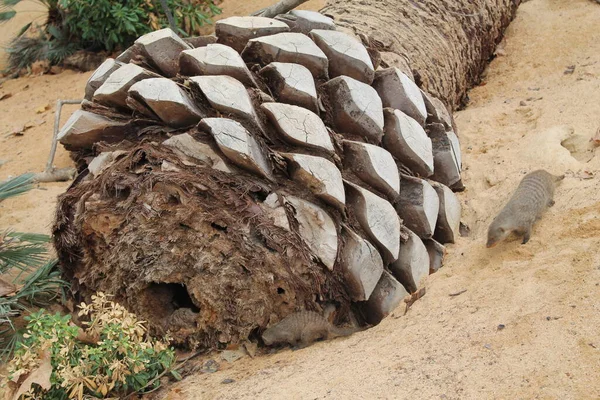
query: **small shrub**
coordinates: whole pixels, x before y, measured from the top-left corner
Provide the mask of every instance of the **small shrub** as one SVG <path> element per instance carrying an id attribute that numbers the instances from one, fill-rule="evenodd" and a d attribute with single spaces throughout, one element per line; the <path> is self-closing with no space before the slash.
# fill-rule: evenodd
<path id="1" fill-rule="evenodd" d="M 42 41 L 35 32 L 36 55 L 44 56 L 44 52 L 64 57 L 78 50 L 101 51 L 111 51 L 126 49 L 141 35 L 168 26 L 167 16 L 159 1 L 143 0 L 38 0 L 48 8 L 48 18 L 41 30 Z M 222 12 L 212 0 L 167 0 L 167 6 L 172 12 L 179 35 L 187 36 L 197 33 L 200 27 L 212 23 L 211 17 Z M 0 22 L 11 19 L 15 14 L 11 7 L 22 0 L 0 0 Z M 26 26 L 16 38 L 17 39 L 31 26 Z M 60 53 L 56 47 L 69 47 Z M 14 57 L 18 57 L 18 52 L 14 51 Z M 56 63 L 56 59 L 49 59 L 52 63 Z M 53 49 L 51 43 L 56 43 Z M 25 41 L 26 45 L 32 41 Z"/>
<path id="2" fill-rule="evenodd" d="M 156 377 L 168 370 L 178 379 L 178 374 L 173 368 L 175 355 L 165 342 L 151 339 L 147 336 L 144 324 L 120 305 L 112 301 L 104 293 L 99 293 L 92 298 L 91 304 L 81 303 L 79 315 L 89 319 L 82 329 L 71 323 L 71 316 L 51 315 L 42 310 L 29 316 L 27 328 L 22 340 L 17 346 L 14 357 L 8 365 L 10 380 L 22 382 L 25 376 L 33 374 L 43 362 L 44 357 L 50 357 L 51 373 L 49 377 L 48 389 L 43 389 L 41 383 L 34 386 L 21 398 L 68 399 L 123 397 L 130 393 L 158 387 L 160 383 Z"/>
<path id="3" fill-rule="evenodd" d="M 57 259 L 50 259 L 48 248 L 49 236 L 41 234 L 21 233 L 9 231 L 0 231 L 0 275 L 6 275 L 18 271 L 18 275 L 13 282 L 8 282 L 0 278 L 0 356 L 7 359 L 11 354 L 18 339 L 17 330 L 14 321 L 31 306 L 42 307 L 49 305 L 63 293 L 68 284 L 62 280 L 57 267 Z M 24 174 L 0 183 L 0 201 L 22 194 L 33 188 L 33 174 Z"/>

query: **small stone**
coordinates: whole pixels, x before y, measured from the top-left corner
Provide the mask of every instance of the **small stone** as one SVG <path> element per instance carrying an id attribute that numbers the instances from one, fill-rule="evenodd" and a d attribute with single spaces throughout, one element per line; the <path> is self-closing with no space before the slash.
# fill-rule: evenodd
<path id="1" fill-rule="evenodd" d="M 254 121 L 256 121 L 256 114 L 252 102 L 244 85 L 239 81 L 229 76 L 194 76 L 189 79 L 195 83 L 206 97 L 212 107 L 223 113 L 229 114 Z"/>
<path id="2" fill-rule="evenodd" d="M 192 136 L 187 133 L 176 135 L 164 141 L 162 144 L 174 150 L 175 152 L 199 161 L 208 166 L 214 169 L 229 173 L 232 172 L 225 162 L 222 157 L 215 152 L 210 145 L 195 140 Z"/>
<path id="3" fill-rule="evenodd" d="M 388 267 L 396 279 L 406 288 L 408 292 L 413 293 L 417 291 L 422 285 L 422 281 L 429 273 L 430 263 L 429 254 L 421 239 L 411 231 L 409 231 L 409 237 L 407 241 L 402 243 L 400 247 L 399 258 Z"/>
<path id="4" fill-rule="evenodd" d="M 317 95 L 316 89 L 313 77 L 309 70 L 301 64 L 272 62 L 261 70 L 260 74 L 263 78 L 279 102 L 295 105 L 306 108 L 314 112 L 318 112 Z"/>
<path id="5" fill-rule="evenodd" d="M 319 198 L 342 211 L 345 209 L 345 195 L 344 186 L 341 173 L 334 163 L 322 157 L 301 154 L 285 153 L 281 153 L 291 164 L 291 175 L 292 179 L 299 182 L 308 188 Z"/>
<path id="6" fill-rule="evenodd" d="M 336 28 L 332 19 L 318 12 L 305 10 L 292 10 L 287 14 L 280 14 L 274 18 L 286 23 L 292 32 L 299 32 L 308 35 L 313 29 L 330 30 L 335 30 Z"/>
<path id="7" fill-rule="evenodd" d="M 459 232 L 461 237 L 469 237 L 470 235 L 470 227 L 462 222 L 461 221 L 459 228 Z"/>
<path id="8" fill-rule="evenodd" d="M 350 182 L 344 181 L 348 190 L 348 206 L 352 208 L 353 212 L 362 228 L 371 240 L 375 243 L 382 254 L 383 258 L 386 263 L 395 261 L 398 257 L 400 245 L 400 220 L 393 206 L 386 200 L 363 188 Z"/>
<path id="9" fill-rule="evenodd" d="M 334 148 L 326 126 L 318 115 L 308 110 L 301 107 L 279 103 L 264 103 L 260 106 L 271 122 L 287 142 L 307 147 L 319 148 L 330 152 L 334 152 Z"/>
<path id="10" fill-rule="evenodd" d="M 375 247 L 366 240 L 362 238 L 348 228 L 344 226 L 342 235 L 344 245 L 341 252 L 340 259 L 340 264 L 344 277 L 345 286 L 350 296 L 352 301 L 365 301 L 369 299 L 383 272 L 383 261 L 379 253 Z"/>
<path id="11" fill-rule="evenodd" d="M 230 378 L 227 378 L 225 379 L 220 383 L 225 384 L 230 384 L 235 382 L 235 380 Z"/>
<path id="12" fill-rule="evenodd" d="M 503 324 L 499 324 L 497 328 L 499 331 L 504 329 L 505 327 L 505 325 Z"/>
<path id="13" fill-rule="evenodd" d="M 165 28 L 160 30 L 148 33 L 138 38 L 135 42 L 158 68 L 162 73 L 168 77 L 175 77 L 179 70 L 178 60 L 182 51 L 191 49 L 191 47 L 169 28 Z"/>
<path id="14" fill-rule="evenodd" d="M 108 77 L 122 65 L 120 62 L 118 62 L 111 58 L 108 58 L 97 68 L 88 80 L 86 84 L 85 91 L 85 99 L 91 101 L 96 90 L 105 82 Z"/>
<path id="15" fill-rule="evenodd" d="M 298 33 L 293 33 L 287 32 L 258 38 L 250 40 L 242 53 L 244 60 L 252 62 L 257 62 L 264 66 L 272 62 L 296 63 L 305 66 L 312 74 L 316 78 L 327 78 L 328 74 L 328 61 L 327 57 L 317 45 L 305 35 Z"/>
<path id="16" fill-rule="evenodd" d="M 340 76 L 329 81 L 324 85 L 328 91 L 333 110 L 333 117 L 335 126 L 339 132 L 347 132 L 363 136 L 369 138 L 378 144 L 383 134 L 384 120 L 382 103 L 376 91 L 370 86 L 347 76 Z"/>
<path id="17" fill-rule="evenodd" d="M 400 110 L 417 121 L 423 127 L 427 117 L 427 112 L 423 97 L 419 88 L 410 78 L 397 68 L 388 68 L 377 72 L 373 84 L 374 87 L 381 98 L 384 107 L 388 107 Z"/>
<path id="18" fill-rule="evenodd" d="M 328 214 L 321 208 L 313 204 L 302 199 L 291 196 L 286 196 L 286 200 L 294 207 L 295 215 L 299 228 L 299 233 L 311 251 L 328 269 L 332 271 L 337 257 L 338 241 L 336 225 Z"/>
<path id="19" fill-rule="evenodd" d="M 206 373 L 214 373 L 218 371 L 220 366 L 218 362 L 213 359 L 211 359 L 202 364 L 202 366 L 199 372 Z"/>
<path id="20" fill-rule="evenodd" d="M 564 72 L 565 75 L 570 75 L 574 73 L 576 67 L 575 65 L 571 65 L 567 67 L 566 68 Z"/>
<path id="21" fill-rule="evenodd" d="M 379 281 L 365 305 L 365 314 L 367 321 L 371 324 L 377 324 L 391 313 L 402 303 L 405 297 L 409 295 L 405 288 L 388 272 L 384 270 Z"/>
<path id="22" fill-rule="evenodd" d="M 108 76 L 106 80 L 95 92 L 93 96 L 93 101 L 110 106 L 125 108 L 127 107 L 126 99 L 127 101 L 128 91 L 135 83 L 148 78 L 156 78 L 161 77 L 135 64 L 124 64 Z"/>
<path id="23" fill-rule="evenodd" d="M 57 137 L 58 141 L 64 145 L 69 149 L 91 149 L 94 143 L 102 140 L 108 142 L 123 139 L 126 132 L 126 124 L 86 111 L 79 109 L 72 114 L 60 131 Z"/>
<path id="24" fill-rule="evenodd" d="M 399 110 L 387 108 L 384 111 L 385 122 L 383 143 L 385 148 L 401 162 L 414 172 L 422 176 L 427 177 L 433 174 L 434 170 L 434 162 L 433 157 L 432 142 L 421 125 L 415 120 Z"/>
<path id="25" fill-rule="evenodd" d="M 271 177 L 271 168 L 268 160 L 261 147 L 251 134 L 238 122 L 227 118 L 205 118 L 200 122 L 199 127 L 208 131 L 213 135 L 220 150 L 233 162 L 240 167 L 270 179 Z"/>
<path id="26" fill-rule="evenodd" d="M 232 48 L 228 46 L 220 44 L 208 44 L 207 46 L 184 51 L 180 54 L 179 65 L 181 74 L 189 76 L 202 75 L 226 75 L 236 79 L 246 85 L 252 87 L 256 87 L 256 83 L 246 65 L 239 54 Z"/>
<path id="27" fill-rule="evenodd" d="M 241 348 L 239 348 L 235 350 L 223 350 L 220 355 L 223 360 L 229 363 L 232 363 L 242 358 L 246 355 L 245 350 Z"/>
<path id="28" fill-rule="evenodd" d="M 128 92 L 130 97 L 147 107 L 163 121 L 168 125 L 174 127 L 183 127 L 193 125 L 199 122 L 203 115 L 184 91 L 172 80 L 165 78 L 151 78 L 143 80 L 132 85 Z"/>
<path id="29" fill-rule="evenodd" d="M 342 32 L 327 30 L 314 30 L 310 32 L 310 36 L 317 45 L 327 55 L 329 62 L 329 76 L 332 78 L 343 75 L 353 78 L 367 84 L 372 84 L 374 77 L 374 68 L 371 59 L 367 50 L 360 41 Z"/>
<path id="30" fill-rule="evenodd" d="M 229 46 L 241 53 L 244 48 L 250 39 L 276 34 L 289 31 L 289 27 L 283 22 L 269 18 L 253 16 L 234 16 L 229 18 L 221 19 L 215 23 L 215 30 L 218 42 Z"/>
<path id="31" fill-rule="evenodd" d="M 400 178 L 396 164 L 391 154 L 383 148 L 373 145 L 354 141 L 344 140 L 344 161 L 345 167 L 351 170 L 364 182 L 388 196 L 394 197 L 398 195 L 400 190 Z"/>

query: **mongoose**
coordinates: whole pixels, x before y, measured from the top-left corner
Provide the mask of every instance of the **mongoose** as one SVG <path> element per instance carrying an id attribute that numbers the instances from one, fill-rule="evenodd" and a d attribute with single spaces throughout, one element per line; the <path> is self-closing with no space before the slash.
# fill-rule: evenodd
<path id="1" fill-rule="evenodd" d="M 532 227 L 535 221 L 540 218 L 543 212 L 554 204 L 553 198 L 555 189 L 555 184 L 564 178 L 564 175 L 559 176 L 555 176 L 544 170 L 536 170 L 526 175 L 522 180 L 506 205 L 491 224 L 488 230 L 488 238 L 486 247 L 491 248 L 506 238 L 512 233 L 523 237 L 522 244 L 526 244 L 530 239 Z"/>
<path id="2" fill-rule="evenodd" d="M 268 346 L 277 343 L 287 343 L 297 348 L 302 348 L 307 346 L 320 339 L 330 339 L 341 336 L 347 336 L 358 331 L 363 330 L 363 328 L 340 328 L 336 327 L 327 321 L 323 316 L 316 312 L 312 311 L 301 311 L 289 315 L 273 326 L 267 329 L 262 335 L 264 343 Z"/>

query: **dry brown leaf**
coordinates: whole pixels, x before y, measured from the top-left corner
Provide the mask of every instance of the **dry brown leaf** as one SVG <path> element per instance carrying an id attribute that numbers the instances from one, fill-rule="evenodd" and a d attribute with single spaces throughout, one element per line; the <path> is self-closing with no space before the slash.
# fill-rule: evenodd
<path id="1" fill-rule="evenodd" d="M 252 342 L 245 342 L 244 345 L 246 351 L 251 358 L 254 358 L 255 354 L 256 356 L 257 348 L 257 344 Z"/>
<path id="2" fill-rule="evenodd" d="M 98 337 L 94 335 L 90 335 L 80 328 L 77 335 L 76 339 L 84 343 L 95 345 L 99 343 L 99 337 Z"/>
<path id="3" fill-rule="evenodd" d="M 0 101 L 7 99 L 11 97 L 12 97 L 12 93 L 3 93 L 5 94 L 0 94 Z"/>
<path id="4" fill-rule="evenodd" d="M 150 25 L 152 28 L 152 29 L 156 30 L 160 27 L 158 19 L 156 15 L 152 13 L 149 14 L 150 21 Z"/>
<path id="5" fill-rule="evenodd" d="M 36 113 L 40 114 L 45 112 L 46 111 L 50 109 L 50 105 L 48 104 L 41 106 L 35 109 Z"/>
<path id="6" fill-rule="evenodd" d="M 18 400 L 21 395 L 29 391 L 34 383 L 38 385 L 43 389 L 48 391 L 51 387 L 50 378 L 52 373 L 52 369 L 50 352 L 46 349 L 41 355 L 40 363 L 38 367 L 29 373 L 28 377 L 22 383 L 12 398 L 14 400 Z"/>
<path id="7" fill-rule="evenodd" d="M 23 135 L 25 131 L 25 127 L 23 126 L 19 127 L 15 127 L 9 132 L 5 135 L 6 137 L 13 136 L 23 136 Z"/>
<path id="8" fill-rule="evenodd" d="M 0 278 L 0 297 L 2 297 L 12 295 L 16 293 L 17 287 L 11 283 L 7 282 Z"/>

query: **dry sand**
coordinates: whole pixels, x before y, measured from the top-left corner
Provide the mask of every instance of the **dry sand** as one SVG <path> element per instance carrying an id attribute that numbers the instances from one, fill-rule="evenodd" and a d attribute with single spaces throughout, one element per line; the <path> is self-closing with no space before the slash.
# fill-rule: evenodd
<path id="1" fill-rule="evenodd" d="M 429 278 L 427 296 L 416 302 L 405 317 L 399 312 L 370 330 L 329 342 L 322 342 L 296 352 L 284 350 L 276 354 L 242 359 L 230 365 L 221 361 L 221 372 L 191 376 L 172 387 L 165 399 L 252 399 L 259 398 L 322 399 L 357 398 L 526 399 L 600 399 L 600 390 L 600 220 L 600 157 L 589 141 L 600 125 L 600 5 L 588 0 L 533 0 L 523 3 L 502 44 L 502 54 L 491 63 L 484 84 L 472 90 L 469 108 L 456 114 L 463 153 L 465 192 L 460 195 L 464 210 L 463 220 L 471 227 L 471 236 L 451 246 L 443 269 Z M 58 98 L 81 96 L 87 75 L 68 72 L 57 76 L 37 77 L 6 82 L 0 89 L 0 94 L 10 92 L 14 97 L 0 101 L 0 159 L 12 160 L 0 168 L 0 180 L 9 175 L 42 168 L 47 155 L 51 130 L 53 103 Z M 556 204 L 535 227 L 531 241 L 523 247 L 517 240 L 487 250 L 484 245 L 487 226 L 514 190 L 524 173 L 539 168 L 568 175 L 556 192 Z M 10 226 L 29 231 L 46 231 L 51 220 L 55 197 L 66 185 L 54 184 L 0 204 L 0 229 Z M 47 123 L 27 131 L 23 137 L 4 137 L 4 130 L 42 117 Z M 240 3 L 239 14 L 259 8 L 271 1 L 250 2 L 229 0 L 222 5 L 228 14 Z M 63 151 L 57 157 L 57 166 L 68 165 L 69 159 Z M 50 102 L 51 110 L 39 115 L 34 109 Z M 573 74 L 565 74 L 568 66 L 575 66 Z M 222 384 L 223 379 L 233 379 L 234 383 Z"/>

